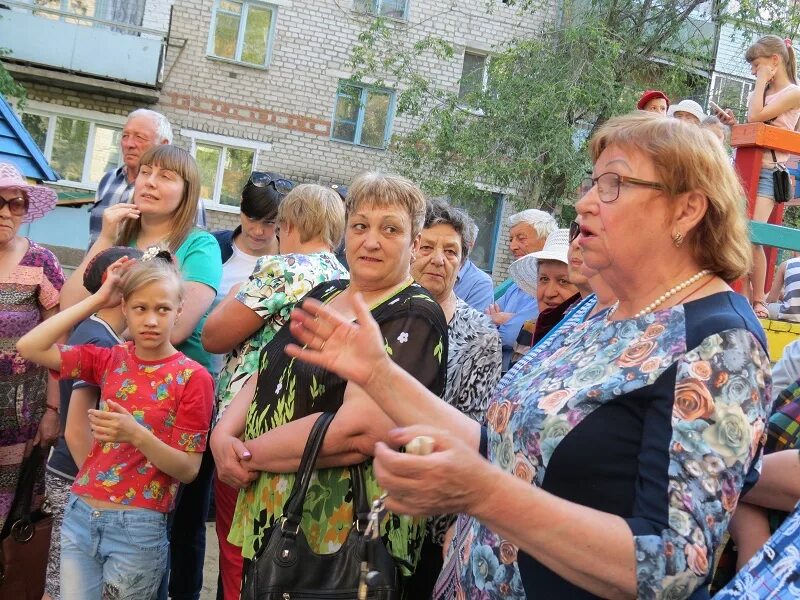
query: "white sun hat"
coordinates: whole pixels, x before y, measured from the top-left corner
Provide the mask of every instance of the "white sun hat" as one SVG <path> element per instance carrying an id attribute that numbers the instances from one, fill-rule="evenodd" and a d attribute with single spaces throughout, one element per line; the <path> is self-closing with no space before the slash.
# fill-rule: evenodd
<path id="1" fill-rule="evenodd" d="M 535 298 L 538 281 L 538 260 L 553 260 L 568 264 L 569 235 L 569 229 L 557 229 L 549 234 L 542 250 L 523 256 L 512 263 L 509 268 L 510 275 L 515 284 L 526 293 Z"/>
<path id="2" fill-rule="evenodd" d="M 676 112 L 685 112 L 691 114 L 697 118 L 699 122 L 702 122 L 707 116 L 699 103 L 689 99 L 683 99 L 679 103 L 671 105 L 668 109 L 667 115 L 670 117 L 674 116 Z"/>

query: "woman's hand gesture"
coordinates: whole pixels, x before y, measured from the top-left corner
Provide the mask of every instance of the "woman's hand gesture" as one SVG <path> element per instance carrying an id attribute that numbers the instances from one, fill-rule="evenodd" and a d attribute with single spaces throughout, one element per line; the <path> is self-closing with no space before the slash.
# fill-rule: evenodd
<path id="1" fill-rule="evenodd" d="M 366 388 L 371 378 L 384 371 L 384 366 L 392 361 L 386 352 L 383 337 L 377 324 L 360 294 L 355 294 L 353 302 L 357 322 L 349 322 L 332 308 L 312 299 L 305 299 L 301 305 L 292 311 L 290 325 L 291 333 L 305 346 L 301 347 L 294 344 L 288 345 L 285 350 L 287 354 L 331 371 L 346 379 Z"/>
<path id="2" fill-rule="evenodd" d="M 109 410 L 90 409 L 88 412 L 89 420 L 93 435 L 99 443 L 115 442 L 131 443 L 137 446 L 142 427 L 136 420 L 131 413 L 119 404 L 110 400 L 105 400 Z"/>
<path id="3" fill-rule="evenodd" d="M 103 308 L 110 308 L 119 305 L 121 301 L 120 283 L 123 276 L 136 261 L 127 257 L 122 257 L 110 265 L 106 270 L 103 283 L 99 290 L 95 293 L 95 297 L 101 302 Z"/>
<path id="4" fill-rule="evenodd" d="M 102 217 L 102 226 L 100 236 L 108 240 L 112 245 L 116 243 L 119 229 L 122 223 L 130 219 L 138 219 L 140 215 L 140 211 L 136 205 L 132 203 L 119 203 L 107 207 L 103 212 Z"/>

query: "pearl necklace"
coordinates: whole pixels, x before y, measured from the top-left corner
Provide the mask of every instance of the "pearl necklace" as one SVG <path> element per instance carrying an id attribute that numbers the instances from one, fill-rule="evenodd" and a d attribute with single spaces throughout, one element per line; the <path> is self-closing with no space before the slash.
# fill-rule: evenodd
<path id="1" fill-rule="evenodd" d="M 673 287 L 647 306 L 635 314 L 632 318 L 639 318 L 650 313 L 667 300 L 674 295 L 692 285 L 707 275 L 711 273 L 708 269 L 703 269 L 689 278 Z M 619 301 L 617 301 L 608 313 L 607 318 L 610 319 L 617 309 L 619 305 Z"/>

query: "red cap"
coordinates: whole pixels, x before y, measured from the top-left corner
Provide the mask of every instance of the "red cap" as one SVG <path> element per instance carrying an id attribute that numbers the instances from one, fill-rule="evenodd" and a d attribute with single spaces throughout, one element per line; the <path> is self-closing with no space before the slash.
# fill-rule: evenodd
<path id="1" fill-rule="evenodd" d="M 637 104 L 637 109 L 643 110 L 647 103 L 653 99 L 661 98 L 665 100 L 668 108 L 670 104 L 669 98 L 665 95 L 667 94 L 657 90 L 646 90 L 639 100 Z"/>

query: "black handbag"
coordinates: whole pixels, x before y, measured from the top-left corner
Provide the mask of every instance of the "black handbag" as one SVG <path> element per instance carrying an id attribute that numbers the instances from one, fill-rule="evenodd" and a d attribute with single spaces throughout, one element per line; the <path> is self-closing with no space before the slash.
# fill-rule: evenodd
<path id="1" fill-rule="evenodd" d="M 772 173 L 773 179 L 773 195 L 775 203 L 784 203 L 791 199 L 791 190 L 790 175 L 785 167 L 777 162 L 775 152 L 771 150 L 772 156 L 775 166 Z"/>
<path id="2" fill-rule="evenodd" d="M 52 517 L 46 512 L 45 506 L 35 511 L 31 510 L 33 491 L 37 472 L 45 465 L 40 446 L 36 445 L 21 467 L 20 475 L 11 509 L 6 521 L 4 530 L 0 535 L 0 600 L 40 600 L 44 592 L 45 578 L 49 551 Z"/>
<path id="3" fill-rule="evenodd" d="M 369 585 L 366 597 L 370 600 L 400 600 L 400 576 L 397 566 L 380 537 L 364 536 L 370 509 L 367 499 L 362 465 L 350 466 L 354 513 L 354 523 L 346 540 L 339 550 L 330 554 L 319 554 L 311 550 L 301 527 L 303 507 L 316 460 L 334 413 L 326 412 L 316 421 L 308 439 L 293 488 L 283 510 L 283 516 L 266 532 L 264 545 L 244 569 L 241 600 L 272 600 L 317 599 L 358 600 L 359 583 L 363 581 L 362 565 L 369 565 Z"/>

